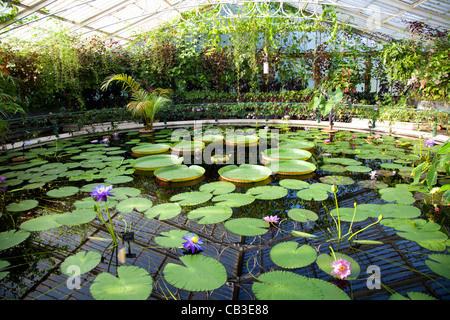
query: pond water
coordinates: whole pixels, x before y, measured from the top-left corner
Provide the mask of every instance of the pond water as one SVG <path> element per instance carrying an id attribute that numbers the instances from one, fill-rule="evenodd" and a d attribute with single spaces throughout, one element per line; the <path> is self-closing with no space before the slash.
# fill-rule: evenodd
<path id="1" fill-rule="evenodd" d="M 132 297 L 138 299 L 212 299 L 235 300 L 262 299 L 340 299 L 449 298 L 449 264 L 446 253 L 449 242 L 444 210 L 423 185 L 412 185 L 411 171 L 423 157 L 436 152 L 422 141 L 344 131 L 331 134 L 315 128 L 283 127 L 216 127 L 171 129 L 166 128 L 144 136 L 137 131 L 90 135 L 12 151 L 1 156 L 0 176 L 4 176 L 0 238 L 0 296 L 9 299 L 100 299 Z M 95 214 L 96 202 L 90 194 L 100 183 L 113 188 L 107 202 L 98 202 L 104 222 Z M 340 258 L 350 263 L 351 271 L 345 279 L 338 279 L 330 264 Z M 122 290 L 116 276 L 127 284 L 136 284 L 136 292 L 128 292 L 123 296 L 108 296 L 105 292 L 112 288 Z M 201 253 L 189 254 L 183 246 L 185 236 L 202 247 Z M 111 249 L 110 225 L 118 236 L 118 248 Z M 119 235 L 126 231 L 135 233 L 131 241 L 124 241 Z M 228 163 L 215 163 L 222 156 L 228 156 Z M 278 222 L 268 222 L 263 218 L 275 216 Z M 13 158 L 25 157 L 26 161 L 12 162 Z M 111 224 L 104 223 L 109 213 Z"/>

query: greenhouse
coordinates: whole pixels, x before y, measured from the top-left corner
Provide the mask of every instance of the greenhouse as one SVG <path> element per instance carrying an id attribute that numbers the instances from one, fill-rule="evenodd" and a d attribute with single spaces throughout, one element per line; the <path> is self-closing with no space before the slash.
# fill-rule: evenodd
<path id="1" fill-rule="evenodd" d="M 254 302 L 253 315 L 277 314 L 259 301 L 278 300 L 450 300 L 450 140 L 450 2 L 434 0 L 311 0 L 299 1 L 109 0 L 4 0 L 0 7 L 0 300 L 152 300 L 149 306 L 162 300 Z M 199 312 L 194 304 L 171 310 L 179 314 Z"/>

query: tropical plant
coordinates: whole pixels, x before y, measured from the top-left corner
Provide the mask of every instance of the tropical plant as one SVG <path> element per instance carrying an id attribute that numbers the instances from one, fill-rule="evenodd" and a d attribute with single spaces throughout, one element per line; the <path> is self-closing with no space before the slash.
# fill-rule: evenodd
<path id="1" fill-rule="evenodd" d="M 112 81 L 118 81 L 123 83 L 123 89 L 131 93 L 133 101 L 127 104 L 127 108 L 134 117 L 139 117 L 144 123 L 146 130 L 153 130 L 153 124 L 155 115 L 157 111 L 167 106 L 171 101 L 168 97 L 172 90 L 159 88 L 149 91 L 141 88 L 138 82 L 130 76 L 123 74 L 118 74 L 107 77 L 104 81 L 101 87 L 102 90 L 106 90 Z"/>

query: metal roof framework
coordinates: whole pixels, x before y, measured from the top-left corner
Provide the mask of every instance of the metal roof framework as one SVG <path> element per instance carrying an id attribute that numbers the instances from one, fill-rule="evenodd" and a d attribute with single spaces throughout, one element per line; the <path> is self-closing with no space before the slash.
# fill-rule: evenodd
<path id="1" fill-rule="evenodd" d="M 211 8 L 220 6 L 221 14 L 227 17 L 245 17 L 246 13 L 236 14 L 235 8 L 242 4 L 247 4 L 248 12 L 252 11 L 262 15 L 266 14 L 259 7 L 269 2 L 279 4 L 279 9 L 270 14 L 274 16 L 298 19 L 306 18 L 315 19 L 322 11 L 322 5 L 334 6 L 338 14 L 338 20 L 359 30 L 369 37 L 378 34 L 384 34 L 392 38 L 398 39 L 409 38 L 411 34 L 406 28 L 406 21 L 419 21 L 436 28 L 448 30 L 450 25 L 450 0 L 322 0 L 274 1 L 252 0 L 247 1 L 231 0 L 51 0 L 21 0 L 20 3 L 14 3 L 19 9 L 15 19 L 0 23 L 0 37 L 12 37 L 22 39 L 26 39 L 37 35 L 36 28 L 46 29 L 58 24 L 66 25 L 73 31 L 86 36 L 96 35 L 125 43 L 132 41 L 136 35 L 155 29 L 162 23 L 181 17 L 181 13 L 188 11 L 195 12 L 198 19 L 204 18 L 201 14 Z M 295 14 L 283 11 L 283 4 L 288 4 L 299 11 Z"/>

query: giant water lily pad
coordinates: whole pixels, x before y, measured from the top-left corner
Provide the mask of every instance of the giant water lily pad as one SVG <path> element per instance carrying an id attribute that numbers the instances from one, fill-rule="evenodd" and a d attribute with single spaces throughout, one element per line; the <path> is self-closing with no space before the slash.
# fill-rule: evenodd
<path id="1" fill-rule="evenodd" d="M 256 198 L 254 199 L 268 200 L 279 199 L 285 197 L 287 194 L 287 189 L 279 186 L 260 186 L 258 187 L 254 187 L 247 190 L 247 194 L 250 194 Z"/>
<path id="2" fill-rule="evenodd" d="M 428 255 L 428 260 L 425 260 L 425 264 L 427 265 L 430 270 L 443 277 L 447 279 L 450 279 L 450 255 L 438 254 L 432 254 Z"/>
<path id="3" fill-rule="evenodd" d="M 46 193 L 48 195 L 47 196 L 55 198 L 63 198 L 72 196 L 78 193 L 79 192 L 79 188 L 74 186 L 67 186 L 59 188 L 50 190 Z"/>
<path id="4" fill-rule="evenodd" d="M 317 166 L 309 162 L 302 160 L 275 160 L 270 162 L 267 166 L 269 168 L 275 173 L 282 175 L 305 175 L 315 171 Z"/>
<path id="5" fill-rule="evenodd" d="M 298 242 L 290 241 L 286 241 L 288 242 L 283 242 L 276 245 L 270 250 L 270 256 L 273 262 L 277 265 L 283 268 L 300 268 L 308 265 L 312 263 L 316 260 L 317 254 L 315 249 L 308 245 L 303 245 L 299 246 Z"/>
<path id="6" fill-rule="evenodd" d="M 170 201 L 175 202 L 176 202 L 181 206 L 192 206 L 200 204 L 206 202 L 212 198 L 212 194 L 205 192 L 198 191 L 194 191 L 192 192 L 186 192 L 175 195 L 170 198 Z"/>
<path id="7" fill-rule="evenodd" d="M 202 185 L 199 189 L 199 191 L 212 193 L 214 195 L 219 195 L 228 193 L 233 192 L 236 188 L 236 187 L 233 183 L 225 181 L 215 181 L 217 182 L 213 182 Z"/>
<path id="8" fill-rule="evenodd" d="M 184 141 L 184 140 L 180 142 L 171 147 L 171 150 L 175 152 L 193 152 L 197 150 L 203 150 L 205 147 L 205 143 L 198 141 Z"/>
<path id="9" fill-rule="evenodd" d="M 256 297 L 261 300 L 349 300 L 349 297 L 341 290 L 336 286 L 319 279 L 313 279 L 299 275 L 295 273 L 287 271 L 272 271 L 264 273 L 258 277 L 259 281 L 255 281 L 252 286 L 252 290 Z"/>
<path id="10" fill-rule="evenodd" d="M 326 273 L 332 276 L 331 272 L 333 271 L 333 267 L 330 265 L 335 261 L 334 257 L 327 254 L 322 254 L 317 257 L 316 262 L 319 268 Z M 355 279 L 359 276 L 360 272 L 360 267 L 359 265 L 354 259 L 347 255 L 337 252 L 334 254 L 337 260 L 338 259 L 340 258 L 346 260 L 350 262 L 351 272 L 349 276 L 345 279 L 351 280 Z"/>
<path id="11" fill-rule="evenodd" d="M 132 153 L 139 155 L 144 155 L 157 154 L 166 152 L 170 149 L 170 145 L 164 144 L 142 144 L 131 149 Z"/>
<path id="12" fill-rule="evenodd" d="M 242 135 L 236 134 L 238 135 L 227 135 L 225 141 L 226 145 L 233 145 L 244 146 L 255 145 L 258 143 L 259 139 L 260 138 L 256 135 Z"/>
<path id="13" fill-rule="evenodd" d="M 221 222 L 226 220 L 232 216 L 233 211 L 230 207 L 224 206 L 207 206 L 205 207 L 198 208 L 191 211 L 187 214 L 188 219 L 198 219 L 197 224 L 212 224 Z"/>
<path id="14" fill-rule="evenodd" d="M 11 203 L 7 205 L 6 209 L 11 212 L 21 212 L 30 210 L 34 208 L 39 204 L 38 200 L 23 200 L 17 203 Z"/>
<path id="15" fill-rule="evenodd" d="M 93 251 L 85 252 L 87 251 L 81 251 L 73 255 L 68 257 L 62 262 L 61 267 L 61 272 L 68 276 L 73 276 L 76 270 L 76 275 L 80 275 L 88 272 L 94 268 L 100 263 L 101 259 L 101 254 L 97 252 Z M 76 269 L 72 268 L 76 266 Z"/>
<path id="16" fill-rule="evenodd" d="M 194 180 L 201 177 L 205 173 L 205 169 L 203 167 L 196 165 L 186 166 L 188 165 L 177 165 L 175 166 L 171 166 L 158 169 L 154 171 L 154 175 L 159 179 L 163 181 L 170 182 L 178 182 Z"/>
<path id="17" fill-rule="evenodd" d="M 182 164 L 184 158 L 174 155 L 153 155 L 140 158 L 136 161 L 133 167 L 134 169 L 144 171 L 153 171 L 165 167 Z"/>
<path id="18" fill-rule="evenodd" d="M 22 230 L 14 231 L 16 230 L 9 230 L 0 233 L 0 251 L 13 247 L 21 243 L 27 239 L 30 235 L 30 232 Z"/>
<path id="19" fill-rule="evenodd" d="M 255 197 L 250 194 L 234 193 L 227 193 L 229 194 L 224 194 L 216 196 L 212 200 L 216 205 L 232 207 L 239 207 L 250 204 L 255 200 Z"/>
<path id="20" fill-rule="evenodd" d="M 116 210 L 117 210 L 122 213 L 130 213 L 134 210 L 141 212 L 148 210 L 151 206 L 152 208 L 153 203 L 152 201 L 146 198 L 140 197 L 134 197 L 126 199 L 120 202 L 116 205 Z"/>
<path id="21" fill-rule="evenodd" d="M 217 289 L 226 283 L 227 278 L 226 269 L 220 262 L 213 258 L 198 254 L 196 255 L 186 255 L 179 257 L 184 266 L 179 264 L 168 263 L 163 270 L 164 278 L 170 284 L 178 288 L 190 291 L 205 291 Z"/>
<path id="22" fill-rule="evenodd" d="M 271 148 L 273 149 L 268 149 L 261 153 L 261 155 L 263 159 L 268 161 L 277 160 L 306 160 L 310 158 L 312 154 L 309 151 L 301 149 L 276 148 Z"/>
<path id="23" fill-rule="evenodd" d="M 223 225 L 231 232 L 239 235 L 246 236 L 256 236 L 261 235 L 267 232 L 267 228 L 269 228 L 270 224 L 262 219 L 250 218 L 239 218 L 235 219 L 229 220 Z"/>
<path id="24" fill-rule="evenodd" d="M 121 266 L 117 268 L 117 277 L 105 272 L 98 275 L 94 280 L 90 287 L 90 291 L 95 300 L 146 300 L 149 296 L 152 290 L 153 280 L 149 273 L 145 269 L 134 266 Z"/>
<path id="25" fill-rule="evenodd" d="M 159 220 L 165 220 L 170 219 L 175 217 L 179 214 L 181 213 L 181 206 L 177 203 L 164 203 L 157 205 L 149 209 L 144 213 L 147 218 L 151 219 L 155 218 L 159 216 Z"/>
<path id="26" fill-rule="evenodd" d="M 218 171 L 219 175 L 225 180 L 236 182 L 245 183 L 251 183 L 265 180 L 273 173 L 269 168 L 259 165 L 243 164 L 239 166 L 233 165 L 229 165 L 222 168 Z"/>

